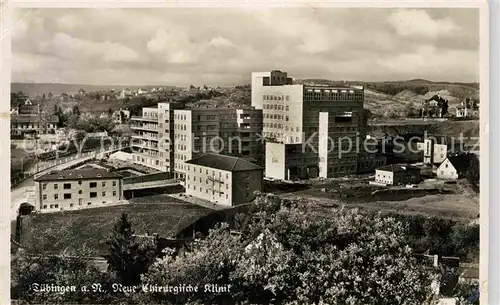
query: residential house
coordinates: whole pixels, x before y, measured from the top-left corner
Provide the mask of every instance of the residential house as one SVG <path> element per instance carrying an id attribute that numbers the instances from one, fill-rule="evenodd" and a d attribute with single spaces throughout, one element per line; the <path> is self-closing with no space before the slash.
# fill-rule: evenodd
<path id="1" fill-rule="evenodd" d="M 53 171 L 34 179 L 36 196 L 35 201 L 35 210 L 42 212 L 50 212 L 104 206 L 119 203 L 123 198 L 122 176 L 116 173 L 110 172 L 105 169 L 97 169 L 92 169 L 68 170 Z"/>
<path id="2" fill-rule="evenodd" d="M 451 156 L 445 159 L 437 169 L 437 177 L 441 179 L 454 180 L 458 179 L 463 178 L 468 168 L 473 157 L 473 155 L 469 154 L 461 154 L 457 155 Z"/>
<path id="3" fill-rule="evenodd" d="M 255 191 L 262 191 L 263 187 L 263 168 L 242 158 L 216 154 L 206 154 L 184 162 L 187 166 L 185 184 L 186 194 L 218 204 L 228 206 L 232 206 L 249 202 L 256 198 Z"/>

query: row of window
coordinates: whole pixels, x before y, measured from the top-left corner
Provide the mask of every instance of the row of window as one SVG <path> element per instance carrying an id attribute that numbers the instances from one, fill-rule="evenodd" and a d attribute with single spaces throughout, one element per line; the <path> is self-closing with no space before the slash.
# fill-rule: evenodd
<path id="1" fill-rule="evenodd" d="M 285 105 L 271 104 L 263 104 L 263 109 L 268 110 L 274 110 L 285 111 L 289 111 L 289 107 L 288 105 L 284 106 Z"/>
<path id="2" fill-rule="evenodd" d="M 63 185 L 63 189 L 71 189 L 72 187 L 72 183 L 64 183 Z M 97 182 L 89 182 L 89 186 L 90 188 L 94 188 L 97 187 Z M 59 189 L 59 184 L 55 183 L 53 185 L 53 189 L 55 190 Z M 47 183 L 43 183 L 42 185 L 42 189 L 45 190 L 46 190 L 47 186 Z M 107 183 L 104 181 L 100 183 L 102 187 L 106 187 Z M 114 186 L 114 188 L 117 184 L 117 181 L 112 181 L 112 186 Z M 82 185 L 84 181 L 80 180 L 78 181 L 78 185 Z"/>
<path id="3" fill-rule="evenodd" d="M 46 209 L 48 208 L 53 209 L 53 208 L 57 209 L 59 208 L 59 204 L 52 204 L 50 205 L 43 205 L 43 207 L 41 208 Z M 74 203 L 70 203 L 70 207 L 74 207 Z M 81 206 L 84 204 L 81 202 L 79 202 L 79 206 Z M 89 202 L 86 204 L 89 206 L 93 203 Z M 106 201 L 102 201 L 102 204 L 106 204 Z"/>
<path id="4" fill-rule="evenodd" d="M 284 100 L 289 101 L 290 97 L 289 95 L 263 95 L 263 100 L 268 101 L 266 100 L 273 101 L 279 101 Z"/>
<path id="5" fill-rule="evenodd" d="M 70 193 L 64 193 L 63 195 L 63 199 L 72 199 L 72 194 Z M 98 193 L 96 192 L 90 192 L 89 195 L 90 198 L 96 198 Z M 47 200 L 49 195 L 45 194 L 42 196 L 43 200 Z M 102 197 L 106 197 L 108 192 L 104 191 L 100 194 L 102 194 Z M 58 200 L 59 198 L 59 194 L 54 194 L 54 200 Z M 112 192 L 112 193 L 114 197 L 117 196 L 117 192 L 115 191 Z M 78 193 L 79 194 L 81 195 L 82 194 L 82 190 L 79 190 Z"/>
<path id="6" fill-rule="evenodd" d="M 281 114 L 271 114 L 268 113 L 264 114 L 264 119 L 277 119 L 279 120 L 286 119 L 286 121 L 289 121 L 289 115 L 285 116 Z"/>

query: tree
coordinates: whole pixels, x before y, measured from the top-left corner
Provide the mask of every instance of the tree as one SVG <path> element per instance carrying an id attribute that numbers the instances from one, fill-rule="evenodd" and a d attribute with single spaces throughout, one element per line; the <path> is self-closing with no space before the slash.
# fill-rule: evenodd
<path id="1" fill-rule="evenodd" d="M 87 303 L 97 304 L 102 303 L 110 303 L 111 300 L 117 297 L 114 295 L 108 295 L 92 291 L 91 283 L 98 283 L 103 285 L 102 289 L 110 282 L 108 277 L 97 269 L 86 257 L 87 253 L 87 249 L 82 249 L 80 253 L 74 253 L 58 256 L 41 255 L 41 252 L 22 252 L 14 257 L 11 263 L 11 293 L 12 299 L 17 299 L 31 303 L 57 304 L 66 303 L 74 303 L 78 304 Z M 64 293 L 33 291 L 36 286 L 40 287 L 40 284 L 63 286 L 75 286 L 76 290 Z M 89 292 L 83 292 L 79 289 L 84 286 L 89 287 Z"/>
<path id="2" fill-rule="evenodd" d="M 363 215 L 358 210 L 332 209 L 326 213 L 310 202 L 296 201 L 283 202 L 278 210 L 274 209 L 275 199 L 259 196 L 255 210 L 250 216 L 249 229 L 239 234 L 232 234 L 229 225 L 223 225 L 212 231 L 206 239 L 197 240 L 182 253 L 175 256 L 173 251 L 168 251 L 165 257 L 156 261 L 143 277 L 143 283 L 163 285 L 174 285 L 182 283 L 216 283 L 220 285 L 231 283 L 232 287 L 229 294 L 184 294 L 179 299 L 163 294 L 150 295 L 157 302 L 161 300 L 181 304 L 190 302 L 209 303 L 223 303 L 230 297 L 234 303 L 283 304 L 422 304 L 432 298 L 431 284 L 438 276 L 438 271 L 418 260 L 406 243 L 406 230 L 403 224 L 389 217 Z"/>
<path id="3" fill-rule="evenodd" d="M 72 109 L 72 113 L 77 116 L 79 116 L 77 117 L 81 116 L 81 113 L 79 109 L 78 105 L 74 105 Z"/>
<path id="4" fill-rule="evenodd" d="M 474 191 L 479 192 L 480 172 L 480 167 L 479 160 L 476 155 L 471 154 L 470 161 L 465 173 L 465 177 L 469 182 L 474 190 Z"/>
<path id="5" fill-rule="evenodd" d="M 108 264 L 108 271 L 113 272 L 118 280 L 124 285 L 133 285 L 140 283 L 140 276 L 147 271 L 149 266 L 156 257 L 156 245 L 150 241 L 139 243 L 136 240 L 132 226 L 128 219 L 127 214 L 123 213 L 115 225 L 109 238 L 106 242 L 109 248 L 109 253 L 106 257 Z"/>

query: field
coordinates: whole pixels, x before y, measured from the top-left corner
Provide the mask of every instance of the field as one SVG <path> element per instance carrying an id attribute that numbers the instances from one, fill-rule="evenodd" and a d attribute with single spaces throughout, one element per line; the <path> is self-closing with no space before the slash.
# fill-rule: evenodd
<path id="1" fill-rule="evenodd" d="M 419 215 L 451 219 L 461 221 L 472 222 L 477 220 L 479 216 L 479 195 L 473 192 L 465 181 L 461 181 L 455 185 L 439 186 L 429 188 L 428 191 L 421 190 L 417 193 L 412 189 L 403 190 L 399 193 L 394 190 L 379 194 L 373 192 L 381 189 L 376 187 L 367 185 L 363 186 L 347 181 L 342 186 L 337 183 L 321 186 L 316 186 L 312 188 L 291 193 L 280 194 L 280 198 L 293 199 L 303 198 L 325 206 L 346 206 L 350 208 L 357 208 L 373 212 L 380 212 L 384 214 L 390 213 L 394 213 L 406 215 Z"/>
<path id="2" fill-rule="evenodd" d="M 84 248 L 90 249 L 92 254 L 98 256 L 106 253 L 106 246 L 105 242 L 118 218 L 124 213 L 128 214 L 136 234 L 157 233 L 162 237 L 171 237 L 204 215 L 208 214 L 210 210 L 190 204 L 174 203 L 142 203 L 119 206 L 107 207 L 57 213 L 26 216 L 23 219 L 21 242 L 27 249 L 41 249 L 47 253 L 60 253 L 66 251 L 72 252 Z M 15 234 L 15 224 L 13 224 L 12 236 Z"/>

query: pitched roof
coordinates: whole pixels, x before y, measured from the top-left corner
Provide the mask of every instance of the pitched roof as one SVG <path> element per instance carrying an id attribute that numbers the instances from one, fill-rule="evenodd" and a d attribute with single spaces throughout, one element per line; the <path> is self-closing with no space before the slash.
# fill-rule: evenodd
<path id="1" fill-rule="evenodd" d="M 453 166 L 457 171 L 457 173 L 464 173 L 467 169 L 472 159 L 472 155 L 470 154 L 463 154 L 461 155 L 452 156 L 448 157 L 448 159 Z"/>
<path id="2" fill-rule="evenodd" d="M 405 170 L 402 166 L 394 164 L 389 164 L 391 165 L 388 165 L 377 168 L 377 170 L 387 171 L 392 172 L 405 172 Z"/>
<path id="3" fill-rule="evenodd" d="M 185 163 L 213 168 L 221 170 L 234 172 L 239 171 L 263 170 L 263 168 L 242 158 L 223 155 L 219 154 L 214 154 L 210 153 L 192 159 L 185 162 Z"/>
<path id="4" fill-rule="evenodd" d="M 99 169 L 96 168 L 92 169 L 86 169 L 70 170 L 52 171 L 35 179 L 35 181 L 48 181 L 61 180 L 96 179 L 117 178 L 121 178 L 122 176 L 116 173 L 107 171 L 106 169 Z"/>

